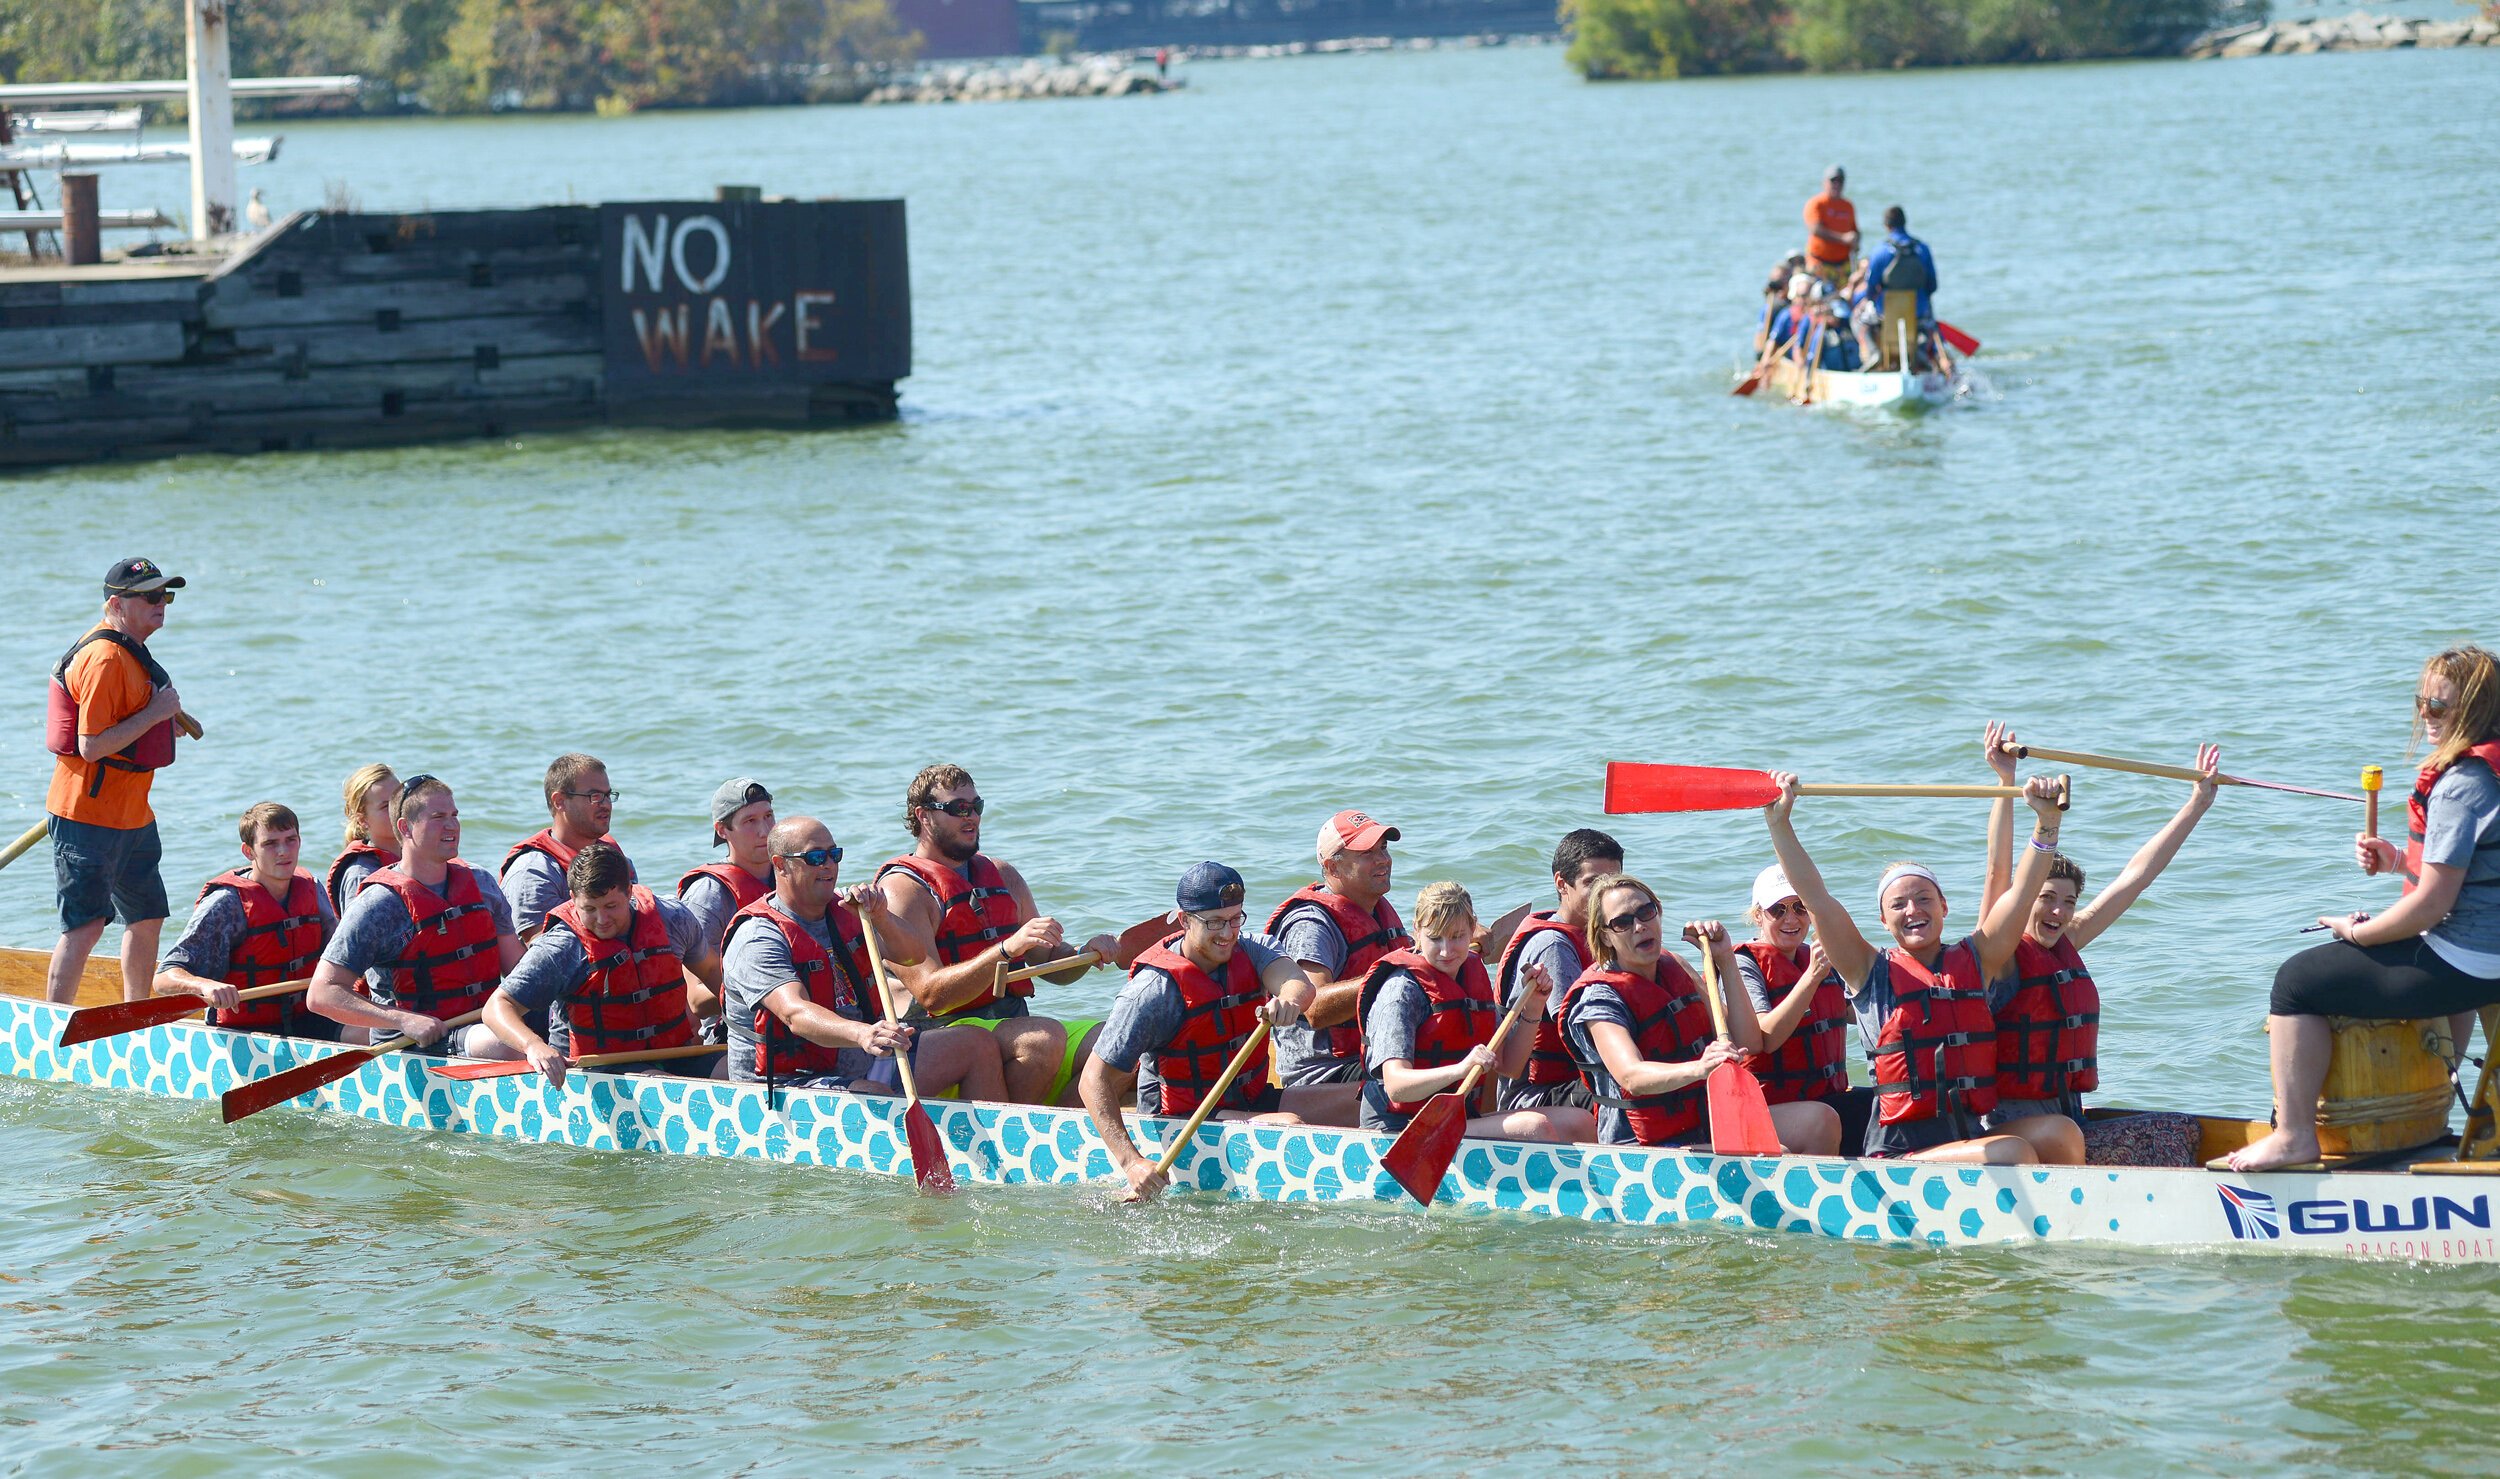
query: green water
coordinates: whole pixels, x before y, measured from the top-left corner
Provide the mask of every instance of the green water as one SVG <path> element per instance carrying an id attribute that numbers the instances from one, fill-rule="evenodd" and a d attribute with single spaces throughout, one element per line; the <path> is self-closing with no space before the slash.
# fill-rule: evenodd
<path id="1" fill-rule="evenodd" d="M 259 183 L 284 211 L 347 179 L 373 208 L 688 196 L 721 181 L 911 201 L 919 363 L 899 426 L 818 436 L 594 434 L 437 449 L 59 471 L 6 488 L 0 730 L 26 738 L 0 785 L 0 833 L 39 815 L 38 686 L 113 557 L 142 550 L 193 579 L 157 647 L 212 734 L 158 785 L 175 887 L 224 865 L 237 811 L 270 795 L 326 820 L 342 775 L 371 758 L 452 778 L 479 856 L 537 825 L 537 773 L 562 748 L 599 753 L 626 794 L 617 831 L 654 877 L 700 859 L 710 787 L 749 771 L 868 861 L 900 848 L 900 790 L 927 760 L 965 763 L 992 801 L 988 842 L 1079 927 L 1119 927 L 1162 905 L 1187 862 L 1229 859 L 1266 901 L 1303 879 L 1318 820 L 1350 804 L 1401 826 L 1398 897 L 1449 876 L 1495 910 L 1535 894 L 1554 837 L 1596 816 L 1605 758 L 1776 765 L 1832 780 L 1982 779 L 1976 736 L 1998 714 L 2040 743 L 2187 759 L 2208 738 L 2240 772 L 2328 786 L 2402 758 L 2410 680 L 2427 650 L 2495 632 L 2486 222 L 2500 215 L 2500 57 L 2461 51 L 1590 88 L 1545 49 L 1202 66 L 1177 97 L 1006 106 L 298 127 Z M 1196 1203 L 1117 1212 L 1087 1189 L 978 1190 L 943 1204 L 848 1174 L 586 1155 L 275 1113 L 228 1131 L 204 1107 L 0 1083 L 0 1465 L 33 1472 L 626 1470 L 1270 1473 L 1494 1469 L 2215 1472 L 2491 1470 L 2498 1273 L 2210 1256 L 1887 1250 L 1792 1238 Z M 2231 791 L 2147 901 L 2092 952 L 2105 991 L 2104 1098 L 2252 1112 L 2264 1104 L 2264 986 L 2316 912 L 2384 901 L 2349 869 L 2349 808 Z M 1867 215 L 1897 199 L 1938 252 L 1944 315 L 1986 340 L 1976 401 L 1919 421 L 1854 421 L 1727 397 L 1759 282 L 1834 157 Z M 1799 826 L 1851 900 L 1889 857 L 1918 855 L 1973 900 L 1983 817 L 1966 805 L 1821 801 Z M 1741 813 L 1611 824 L 1678 913 L 1733 916 L 1768 848 Z M 2100 879 L 2178 803 L 2167 784 L 2086 774 L 2067 839 Z M 0 941 L 45 944 L 51 904 L 40 851 L 0 879 Z M 1048 999 L 1100 1009 L 1101 976 Z M 116 174 L 117 206 L 170 177 Z"/>

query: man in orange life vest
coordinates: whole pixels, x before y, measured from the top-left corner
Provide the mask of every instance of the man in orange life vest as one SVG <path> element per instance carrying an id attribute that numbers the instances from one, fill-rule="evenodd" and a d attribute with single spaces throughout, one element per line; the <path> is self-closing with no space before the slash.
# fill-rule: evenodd
<path id="1" fill-rule="evenodd" d="M 1823 191 L 1805 203 L 1804 219 L 1808 229 L 1807 254 L 1811 270 L 1834 288 L 1846 281 L 1860 238 L 1852 204 L 1844 195 L 1846 172 L 1837 164 L 1827 171 Z"/>
<path id="2" fill-rule="evenodd" d="M 527 942 L 544 924 L 547 914 L 569 897 L 565 871 L 582 847 L 595 840 L 617 845 L 609 834 L 614 804 L 619 798 L 601 761 L 584 753 L 568 753 L 558 756 L 545 773 L 543 790 L 551 824 L 509 848 L 498 870 L 500 885 L 509 899 L 520 938 Z"/>
<path id="3" fill-rule="evenodd" d="M 772 794 L 751 777 L 735 777 L 716 788 L 711 805 L 713 846 L 727 848 L 727 856 L 692 868 L 677 881 L 677 898 L 697 919 L 702 940 L 716 955 L 724 944 L 729 923 L 738 911 L 772 891 L 775 882 L 768 837 L 776 823 Z M 702 1020 L 707 1041 L 724 1041 L 718 996 L 711 986 L 689 975 L 687 982 L 689 1010 Z"/>
<path id="4" fill-rule="evenodd" d="M 697 1024 L 687 1007 L 687 981 L 694 978 L 716 992 L 721 979 L 719 955 L 703 939 L 697 917 L 676 901 L 660 900 L 634 882 L 622 852 L 603 842 L 581 848 L 567 869 L 568 901 L 557 908 L 486 1004 L 484 1023 L 500 1041 L 560 1088 L 571 1059 L 698 1044 Z M 709 1075 L 710 1060 L 693 1058 L 651 1064 L 648 1071 Z M 546 1017 L 551 1029 L 545 1037 L 534 1031 L 525 1015 Z"/>
<path id="5" fill-rule="evenodd" d="M 942 763 L 923 768 L 906 792 L 906 826 L 915 838 L 914 851 L 883 864 L 875 878 L 892 913 L 933 947 L 927 964 L 898 972 L 918 1011 L 941 1023 L 986 1022 L 1004 1063 L 1007 1098 L 1018 1103 L 1052 1103 L 1062 1097 L 1088 1047 L 1082 1040 L 1072 1046 L 1062 1022 L 1030 1014 L 1025 1002 L 1030 983 L 1012 983 L 1003 993 L 995 986 L 1001 971 L 1080 953 L 1065 942 L 1060 921 L 1040 914 L 1027 884 L 1015 869 L 980 853 L 983 802 L 968 772 Z M 1117 939 L 1100 934 L 1081 947 L 1107 961 L 1117 955 Z M 1041 978 L 1056 984 L 1072 983 L 1092 967 L 1088 964 Z"/>
<path id="6" fill-rule="evenodd" d="M 1319 828 L 1316 850 L 1323 878 L 1293 893 L 1271 914 L 1264 932 L 1278 941 L 1280 952 L 1295 961 L 1318 992 L 1302 1023 L 1276 1029 L 1276 1048 L 1282 1084 L 1289 1087 L 1331 1086 L 1336 1096 L 1328 1122 L 1351 1123 L 1358 1109 L 1364 1070 L 1358 1014 L 1362 985 L 1375 962 L 1411 940 L 1394 908 L 1387 901 L 1393 868 L 1387 843 L 1400 839 L 1400 832 L 1357 811 L 1341 811 Z"/>
<path id="7" fill-rule="evenodd" d="M 74 1002 L 88 959 L 110 918 L 120 918 L 123 998 L 134 1001 L 150 995 L 162 925 L 169 911 L 159 866 L 162 849 L 149 797 L 154 770 L 172 762 L 180 695 L 146 648 L 185 578 L 167 576 L 149 560 L 134 557 L 114 563 L 105 577 L 102 619 L 66 652 L 53 671 L 46 723 L 47 745 L 57 757 L 46 800 L 61 927 L 47 973 L 47 997 L 54 1002 Z"/>
<path id="8" fill-rule="evenodd" d="M 441 1039 L 454 1055 L 506 1059 L 517 1056 L 480 1023 L 445 1036 L 444 1021 L 483 1007 L 498 981 L 519 959 L 524 948 L 514 932 L 508 905 L 492 875 L 457 858 L 461 824 L 451 788 L 436 777 L 420 774 L 408 779 L 393 810 L 392 825 L 400 841 L 401 860 L 372 874 L 354 898 L 315 970 L 306 1003 L 322 1017 L 383 1037 L 403 1033 L 428 1046 Z"/>
<path id="9" fill-rule="evenodd" d="M 1175 894 L 1182 929 L 1138 957 L 1079 1079 L 1082 1102 L 1135 1200 L 1151 1198 L 1168 1183 L 1156 1164 L 1138 1151 L 1122 1118 L 1121 1105 L 1134 1084 L 1140 1113 L 1176 1118 L 1192 1115 L 1262 1018 L 1276 1026 L 1297 1022 L 1316 994 L 1295 963 L 1254 939 L 1245 939 L 1244 883 L 1237 871 L 1204 861 L 1184 872 Z M 1229 1086 L 1214 1117 L 1293 1125 L 1327 1109 L 1335 1090 L 1275 1087 L 1267 1082 L 1265 1046 L 1261 1046 Z"/>
<path id="10" fill-rule="evenodd" d="M 290 807 L 265 801 L 244 812 L 238 826 L 244 865 L 211 878 L 203 886 L 182 936 L 164 957 L 155 985 L 158 995 L 193 994 L 209 1004 L 211 1026 L 337 1040 L 338 1025 L 307 1010 L 301 991 L 242 1004 L 238 990 L 308 979 L 338 923 L 319 881 L 298 866 L 301 846 L 300 822 Z"/>

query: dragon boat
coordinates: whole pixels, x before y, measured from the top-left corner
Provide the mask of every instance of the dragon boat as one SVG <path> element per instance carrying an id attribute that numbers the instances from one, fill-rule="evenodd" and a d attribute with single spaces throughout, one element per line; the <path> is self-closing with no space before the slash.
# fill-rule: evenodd
<path id="1" fill-rule="evenodd" d="M 1958 372 L 1941 370 L 1841 371 L 1805 367 L 1783 360 L 1776 363 L 1769 379 L 1773 387 L 1802 404 L 1870 411 L 1921 411 L 1949 405 L 1961 392 L 1963 381 Z"/>
<path id="2" fill-rule="evenodd" d="M 1433 1208 L 1651 1227 L 1698 1223 L 1880 1243 L 1956 1247 L 2072 1243 L 2183 1251 L 2249 1250 L 2460 1263 L 2500 1262 L 2500 1178 L 2412 1173 L 2500 1169 L 2500 1162 L 2460 1163 L 2443 1147 L 2322 1172 L 2233 1174 L 2186 1169 L 1951 1165 L 1847 1158 L 1720 1156 L 1701 1151 L 1467 1140 L 1443 1180 Z M 462 1081 L 428 1071 L 443 1060 L 402 1053 L 382 1057 L 290 1106 L 413 1130 L 475 1134 L 599 1151 L 742 1158 L 911 1179 L 903 1100 L 675 1077 L 578 1070 L 557 1090 L 535 1074 Z M 73 1008 L 30 998 L 42 986 L 42 953 L 0 950 L 0 1073 L 18 1079 L 198 1101 L 341 1050 L 335 1045 L 180 1021 L 67 1048 L 56 1046 Z M 1385 1214 L 1424 1215 L 1380 1164 L 1391 1137 L 1352 1130 L 1208 1122 L 1173 1167 L 1174 1191 L 1265 1202 L 1377 1203 Z M 1118 1186 L 1112 1161 L 1081 1110 L 928 1101 L 958 1183 Z M 2203 1119 L 2206 1155 L 2248 1143 L 2265 1125 L 2218 1117 Z M 1135 1117 L 1141 1148 L 1159 1148 L 1182 1127 L 1176 1119 Z M 81 994 L 88 1005 L 116 999 L 117 985 L 94 971 Z"/>

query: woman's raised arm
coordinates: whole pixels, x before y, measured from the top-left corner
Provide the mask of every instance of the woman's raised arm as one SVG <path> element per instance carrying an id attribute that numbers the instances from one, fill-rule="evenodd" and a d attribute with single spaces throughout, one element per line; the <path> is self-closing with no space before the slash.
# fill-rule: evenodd
<path id="1" fill-rule="evenodd" d="M 1846 910 L 1828 890 L 1817 867 L 1794 833 L 1791 817 L 1799 779 L 1794 773 L 1775 772 L 1773 778 L 1780 787 L 1780 796 L 1764 809 L 1766 824 L 1785 876 L 1808 910 L 1827 958 L 1852 992 L 1864 982 L 1875 953 Z"/>

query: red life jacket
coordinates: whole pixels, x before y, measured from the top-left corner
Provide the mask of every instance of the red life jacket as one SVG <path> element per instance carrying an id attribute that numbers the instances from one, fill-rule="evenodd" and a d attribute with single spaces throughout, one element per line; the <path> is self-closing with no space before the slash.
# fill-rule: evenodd
<path id="1" fill-rule="evenodd" d="M 1847 1089 L 1847 1029 L 1853 1021 L 1844 988 L 1836 973 L 1828 973 L 1816 986 L 1806 1014 L 1781 1047 L 1753 1065 L 1769 1104 L 1838 1099 Z M 1752 957 L 1761 972 L 1774 1004 L 1802 979 L 1804 959 L 1788 955 L 1769 942 L 1756 940 L 1738 943 L 1734 948 Z"/>
<path id="2" fill-rule="evenodd" d="M 1567 1019 L 1591 984 L 1613 987 L 1633 1017 L 1633 1041 L 1645 1060 L 1668 1063 L 1692 1061 L 1715 1036 L 1711 1015 L 1698 983 L 1673 955 L 1661 955 L 1659 982 L 1634 973 L 1591 966 L 1567 989 L 1561 1011 Z M 1702 1081 L 1664 1094 L 1614 1097 L 1594 1092 L 1603 1061 L 1577 1060 L 1577 1066 L 1596 1103 L 1623 1110 L 1638 1143 L 1649 1146 L 1687 1141 L 1703 1125 L 1706 1087 Z"/>
<path id="3" fill-rule="evenodd" d="M 282 902 L 257 883 L 248 868 L 238 868 L 213 877 L 204 884 L 194 904 L 220 889 L 232 890 L 242 907 L 246 925 L 219 980 L 246 989 L 309 977 L 325 945 L 319 885 L 306 870 L 296 869 Z M 228 1029 L 293 1033 L 308 1015 L 303 994 L 297 993 L 242 1003 L 232 1010 L 210 1010 L 209 1025 Z"/>
<path id="4" fill-rule="evenodd" d="M 1490 1043 L 1499 1018 L 1490 978 L 1479 955 L 1468 953 L 1456 979 L 1439 973 L 1412 947 L 1393 951 L 1372 964 L 1359 992 L 1356 1023 L 1367 1020 L 1384 980 L 1395 971 L 1407 971 L 1421 987 L 1429 1003 L 1428 1015 L 1415 1037 L 1411 1066 L 1419 1070 L 1446 1067 L 1459 1062 L 1472 1047 Z M 1425 1100 L 1406 1102 L 1389 1100 L 1393 1113 L 1407 1116 L 1421 1109 Z"/>
<path id="5" fill-rule="evenodd" d="M 75 657 L 87 646 L 101 640 L 119 648 L 141 664 L 153 691 L 171 686 L 170 676 L 155 660 L 145 644 L 108 627 L 99 627 L 74 642 L 53 668 L 47 699 L 46 743 L 50 753 L 78 761 L 79 705 L 67 686 L 66 674 Z M 149 728 L 118 753 L 93 762 L 96 771 L 87 791 L 91 797 L 100 793 L 105 768 L 147 772 L 170 765 L 175 757 L 176 722 L 170 717 Z"/>
<path id="6" fill-rule="evenodd" d="M 342 893 L 345 871 L 350 864 L 361 858 L 372 858 L 380 867 L 397 863 L 401 854 L 394 851 L 386 851 L 365 840 L 350 841 L 344 850 L 329 864 L 322 886 L 336 912 L 343 916 L 349 901 Z"/>
<path id="7" fill-rule="evenodd" d="M 742 909 L 774 890 L 771 879 L 759 880 L 734 862 L 719 860 L 690 869 L 677 881 L 676 894 L 681 901 L 694 880 L 700 877 L 710 877 L 722 885 L 731 895 L 735 908 Z"/>
<path id="8" fill-rule="evenodd" d="M 1174 1116 L 1193 1114 L 1256 1026 L 1266 992 L 1245 951 L 1237 948 L 1219 982 L 1178 950 L 1178 933 L 1139 954 L 1129 973 L 1152 967 L 1173 979 L 1185 1005 L 1180 1030 L 1152 1054 L 1161 1088 L 1158 1106 L 1139 1105 L 1142 1112 Z M 1245 1112 L 1254 1108 L 1254 1097 L 1267 1083 L 1269 1048 L 1262 1040 L 1217 1107 Z"/>
<path id="9" fill-rule="evenodd" d="M 1021 923 L 1019 906 L 996 863 L 981 853 L 971 859 L 969 880 L 950 866 L 908 853 L 882 864 L 874 877 L 879 881 L 899 870 L 913 877 L 932 894 L 941 912 L 934 953 L 939 966 L 954 965 L 977 955 L 991 944 L 1012 934 Z M 985 988 L 980 995 L 944 1014 L 950 1019 L 990 1006 L 999 1000 L 998 992 Z M 1009 984 L 1008 995 L 1031 996 L 1035 990 L 1030 980 Z"/>
<path id="10" fill-rule="evenodd" d="M 1269 918 L 1264 931 L 1273 936 L 1286 915 L 1298 905 L 1313 904 L 1325 909 L 1347 943 L 1347 955 L 1338 980 L 1363 979 L 1380 958 L 1412 942 L 1395 910 L 1385 897 L 1367 914 L 1349 900 L 1317 883 L 1305 886 L 1281 902 Z M 1357 1059 L 1361 1052 L 1360 1019 L 1315 1030 L 1323 1052 L 1338 1059 Z"/>
<path id="11" fill-rule="evenodd" d="M 595 939 L 582 919 L 578 901 L 572 898 L 550 911 L 550 920 L 561 920 L 580 942 L 589 965 L 583 984 L 564 995 L 570 1054 L 575 1059 L 599 1054 L 674 1047 L 695 1041 L 695 1027 L 687 1009 L 683 961 L 677 952 L 653 895 L 639 884 L 630 889 L 632 914 L 629 929 L 621 939 Z"/>
<path id="12" fill-rule="evenodd" d="M 517 859 L 527 852 L 542 853 L 554 861 L 560 871 L 567 870 L 582 849 L 565 846 L 557 839 L 551 827 L 542 829 L 512 846 L 498 866 L 497 875 L 499 880 L 507 874 Z M 620 849 L 612 835 L 603 835 L 598 841 Z"/>
<path id="13" fill-rule="evenodd" d="M 1999 1101 L 2060 1099 L 2097 1088 L 2096 1046 L 2099 999 L 2096 987 L 2074 944 L 2062 936 L 2054 947 L 2042 947 L 2025 934 L 2012 957 L 2018 986 L 2003 1010 L 1997 1012 L 1996 1091 Z"/>
<path id="14" fill-rule="evenodd" d="M 1887 1125 L 1936 1118 L 1948 1105 L 1975 1122 L 1996 1106 L 1996 1030 L 1976 949 L 1967 939 L 1945 951 L 1940 972 L 1933 974 L 1897 946 L 1886 950 L 1895 1002 L 1869 1054 L 1876 1082 L 1880 1123 Z"/>
<path id="15" fill-rule="evenodd" d="M 779 910 L 769 895 L 743 907 L 731 921 L 723 943 L 750 919 L 760 919 L 780 932 L 787 943 L 801 989 L 812 1003 L 855 1021 L 866 1022 L 879 1019 L 870 1009 L 870 964 L 856 916 L 847 905 L 836 902 L 826 916 L 841 953 L 832 953 L 797 921 Z M 752 1027 L 757 1046 L 754 1072 L 759 1079 L 839 1074 L 839 1049 L 810 1041 L 791 1031 L 760 999 L 753 1009 Z"/>
<path id="16" fill-rule="evenodd" d="M 417 927 L 402 956 L 383 963 L 394 1004 L 404 1010 L 448 1020 L 482 1006 L 502 976 L 495 919 L 470 866 L 456 857 L 448 864 L 448 897 L 417 882 L 396 863 L 369 876 L 367 886 L 387 886 L 398 896 Z"/>
<path id="17" fill-rule="evenodd" d="M 1549 999 L 1549 1010 L 1538 1015 L 1530 1056 L 1522 1077 L 1529 1084 L 1544 1087 L 1568 1083 L 1579 1075 L 1561 1031 L 1559 1016 L 1550 1007 L 1555 999 Z M 1498 1000 L 1506 1003 L 1514 996 L 1525 947 L 1538 932 L 1562 933 L 1578 952 L 1586 952 L 1581 933 L 1555 918 L 1551 910 L 1532 913 L 1507 943 L 1498 961 Z M 1559 982 L 1557 986 L 1567 989 L 1571 982 Z"/>
<path id="18" fill-rule="evenodd" d="M 2427 809 L 2431 791 L 2446 768 L 2426 765 L 2419 773 L 2416 784 L 2408 800 L 2408 841 L 2402 862 L 2403 892 L 2409 894 L 2419 886 L 2422 855 L 2427 829 Z M 2480 759 L 2496 773 L 2500 775 L 2500 739 L 2491 739 L 2469 748 L 2459 758 L 2472 757 Z M 2495 828 L 2492 835 L 2479 839 L 2475 851 L 2500 850 L 2500 828 Z M 2500 886 L 2500 880 L 2469 882 L 2468 887 Z"/>

